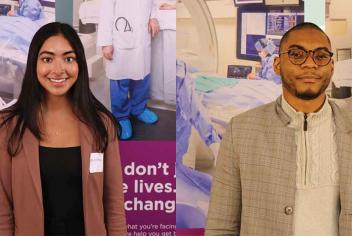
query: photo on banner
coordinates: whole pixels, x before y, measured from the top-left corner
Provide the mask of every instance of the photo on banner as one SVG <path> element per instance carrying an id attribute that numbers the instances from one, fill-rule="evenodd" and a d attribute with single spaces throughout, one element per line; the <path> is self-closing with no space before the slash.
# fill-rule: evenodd
<path id="1" fill-rule="evenodd" d="M 72 24 L 79 34 L 85 49 L 91 89 L 95 95 L 104 105 L 110 109 L 123 129 L 128 126 L 129 133 L 122 139 L 135 140 L 175 140 L 175 76 L 176 72 L 174 60 L 176 52 L 175 44 L 176 32 L 175 18 L 176 14 L 176 9 L 160 9 L 161 4 L 172 4 L 176 1 L 163 0 L 133 1 L 127 4 L 120 0 L 99 0 L 91 1 L 73 0 L 72 5 L 73 9 Z M 148 20 L 154 18 L 159 22 L 160 31 L 153 36 L 154 32 L 149 33 Z M 112 61 L 104 58 L 101 46 L 109 44 L 113 45 Z M 153 120 L 142 121 L 139 117 L 145 107 L 149 108 L 146 118 Z M 112 31 L 112 35 L 106 34 L 108 30 Z M 104 24 L 108 21 L 114 24 Z M 102 8 L 104 14 L 100 14 Z M 139 21 L 147 21 L 142 23 Z"/>
<path id="2" fill-rule="evenodd" d="M 143 235 L 168 236 L 175 235 L 176 180 L 175 175 L 175 127 L 176 93 L 175 84 L 176 70 L 175 66 L 176 54 L 176 1 L 170 0 L 136 0 L 132 1 L 116 0 L 87 1 L 73 0 L 73 27 L 77 29 L 85 49 L 90 77 L 90 83 L 92 91 L 103 104 L 110 109 L 119 123 L 121 119 L 121 112 L 116 109 L 119 105 L 115 102 L 122 99 L 119 87 L 127 86 L 127 91 L 131 104 L 131 113 L 129 117 L 132 125 L 132 137 L 127 140 L 120 140 L 119 145 L 123 174 L 123 186 L 128 235 Z M 142 122 L 133 112 L 139 107 L 133 107 L 136 103 L 145 106 L 146 101 L 148 108 L 158 116 L 157 122 Z M 109 36 L 103 35 L 106 30 L 112 30 L 112 37 L 113 55 L 117 57 L 107 61 L 103 54 L 102 46 L 108 45 Z M 161 30 L 156 33 L 152 32 L 148 24 L 152 19 L 156 19 Z M 113 25 L 102 25 L 106 21 L 113 22 Z M 148 84 L 144 83 L 140 88 L 139 83 L 148 80 Z"/>
<path id="3" fill-rule="evenodd" d="M 47 23 L 55 21 L 55 0 L 27 1 L 18 1 L 6 0 L 4 1 L 0 1 L 0 108 L 13 103 L 20 93 L 23 76 L 25 71 L 29 46 L 33 36 L 40 27 Z"/>
<path id="4" fill-rule="evenodd" d="M 176 158 L 176 183 L 177 187 L 176 210 L 176 221 L 177 235 L 203 235 L 206 222 L 213 174 L 216 166 L 216 159 L 221 141 L 228 123 L 232 117 L 251 109 L 274 101 L 282 92 L 281 78 L 274 71 L 272 65 L 274 58 L 278 56 L 278 48 L 282 35 L 294 26 L 304 21 L 304 5 L 302 1 L 297 4 L 290 5 L 274 4 L 269 6 L 263 1 L 243 1 L 223 0 L 218 1 L 190 0 L 180 0 L 177 5 L 177 79 L 177 108 L 176 139 L 177 143 Z"/>

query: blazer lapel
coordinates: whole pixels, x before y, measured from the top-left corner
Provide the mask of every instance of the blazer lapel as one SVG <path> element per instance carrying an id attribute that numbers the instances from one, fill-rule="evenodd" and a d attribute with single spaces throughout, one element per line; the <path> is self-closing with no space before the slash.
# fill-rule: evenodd
<path id="1" fill-rule="evenodd" d="M 23 147 L 25 155 L 33 181 L 37 195 L 38 198 L 40 202 L 41 207 L 43 207 L 42 192 L 39 161 L 39 142 L 35 136 L 34 136 L 30 130 L 26 129 L 24 133 L 23 140 Z"/>
<path id="2" fill-rule="evenodd" d="M 82 168 L 82 182 L 83 196 L 86 196 L 87 186 L 89 174 L 90 156 L 92 149 L 93 138 L 89 129 L 83 122 L 80 122 L 80 136 L 81 148 Z"/>

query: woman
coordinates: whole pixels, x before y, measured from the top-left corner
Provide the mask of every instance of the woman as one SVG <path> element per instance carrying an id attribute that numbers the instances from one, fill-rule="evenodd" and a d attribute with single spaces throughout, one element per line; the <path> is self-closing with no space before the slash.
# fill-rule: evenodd
<path id="1" fill-rule="evenodd" d="M 1 117 L 0 126 L 0 235 L 32 236 L 49 235 L 85 235 L 89 236 L 112 235 L 126 235 L 126 227 L 123 203 L 122 178 L 115 124 L 112 114 L 94 97 L 89 88 L 87 67 L 83 47 L 77 34 L 68 24 L 51 23 L 44 26 L 35 34 L 30 46 L 25 74 L 20 95 L 17 102 L 12 106 L 0 112 Z"/>

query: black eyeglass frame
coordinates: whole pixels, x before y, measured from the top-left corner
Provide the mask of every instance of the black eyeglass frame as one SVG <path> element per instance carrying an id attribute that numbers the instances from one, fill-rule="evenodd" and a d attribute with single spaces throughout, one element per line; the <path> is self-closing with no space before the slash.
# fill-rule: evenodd
<path id="1" fill-rule="evenodd" d="M 333 52 L 330 51 L 325 48 L 319 48 L 312 50 L 306 50 L 303 48 L 296 48 L 305 51 L 306 55 L 307 55 L 305 59 L 304 59 L 302 63 L 294 63 L 289 55 L 288 56 L 289 59 L 292 64 L 297 65 L 301 65 L 305 63 L 307 59 L 310 55 L 311 51 L 312 53 L 312 58 L 314 62 L 317 66 L 324 66 L 328 65 L 331 61 L 333 54 L 334 56 Z M 328 62 L 326 64 L 322 65 L 317 64 L 314 58 L 314 55 L 317 50 L 324 50 L 328 53 L 329 53 L 330 58 Z M 291 48 L 284 52 L 280 52 L 279 55 L 279 56 L 283 54 L 290 53 L 290 51 L 294 50 L 295 49 Z"/>

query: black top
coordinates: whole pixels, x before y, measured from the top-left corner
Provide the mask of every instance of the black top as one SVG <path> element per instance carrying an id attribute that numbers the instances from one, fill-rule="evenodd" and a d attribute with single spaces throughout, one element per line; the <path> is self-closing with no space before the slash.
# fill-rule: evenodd
<path id="1" fill-rule="evenodd" d="M 83 197 L 82 192 L 82 177 L 81 152 L 80 147 L 58 148 L 44 147 L 40 146 L 39 151 L 40 169 L 42 189 L 45 221 L 45 235 L 84 235 Z"/>

